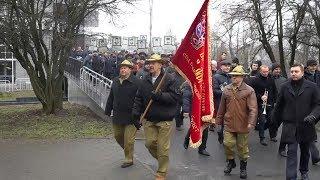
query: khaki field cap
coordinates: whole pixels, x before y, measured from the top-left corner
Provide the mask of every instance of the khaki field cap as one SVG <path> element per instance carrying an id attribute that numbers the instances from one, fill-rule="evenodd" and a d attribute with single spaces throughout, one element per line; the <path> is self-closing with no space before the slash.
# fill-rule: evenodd
<path id="1" fill-rule="evenodd" d="M 119 66 L 119 67 L 126 66 L 130 68 L 133 68 L 133 65 L 129 60 L 126 60 L 122 61 L 122 62 Z"/>
<path id="2" fill-rule="evenodd" d="M 243 66 L 239 65 L 237 66 L 229 73 L 227 74 L 237 76 L 243 76 L 248 74 L 246 73 L 245 72 Z"/>
<path id="3" fill-rule="evenodd" d="M 159 62 L 163 64 L 164 62 L 165 64 L 165 60 L 163 60 L 159 54 L 153 54 L 153 56 L 152 54 L 150 58 L 145 61 L 148 62 Z"/>

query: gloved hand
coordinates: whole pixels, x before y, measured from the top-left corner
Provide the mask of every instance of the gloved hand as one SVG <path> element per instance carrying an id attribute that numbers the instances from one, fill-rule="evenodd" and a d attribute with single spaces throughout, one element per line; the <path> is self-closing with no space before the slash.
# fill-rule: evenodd
<path id="1" fill-rule="evenodd" d="M 154 91 L 152 91 L 151 94 L 151 99 L 155 101 L 159 101 L 160 97 L 161 99 L 162 92 L 157 92 L 157 93 Z"/>
<path id="2" fill-rule="evenodd" d="M 224 136 L 223 137 L 223 132 L 221 131 L 216 132 L 218 133 L 218 142 L 221 144 L 223 144 Z"/>
<path id="3" fill-rule="evenodd" d="M 316 120 L 316 117 L 312 115 L 309 115 L 304 118 L 304 122 L 314 125 Z"/>
<path id="4" fill-rule="evenodd" d="M 139 129 L 140 131 L 140 129 L 142 125 L 140 122 L 141 121 L 134 121 L 134 125 L 138 131 Z"/>
<path id="5" fill-rule="evenodd" d="M 140 116 L 138 115 L 134 115 L 132 116 L 133 124 L 136 128 L 138 130 L 141 128 L 142 124 L 140 122 Z"/>

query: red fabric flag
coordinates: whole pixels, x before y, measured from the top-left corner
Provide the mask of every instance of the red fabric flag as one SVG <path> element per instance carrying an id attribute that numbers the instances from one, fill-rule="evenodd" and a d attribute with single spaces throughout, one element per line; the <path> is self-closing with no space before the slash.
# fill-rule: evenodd
<path id="1" fill-rule="evenodd" d="M 205 0 L 198 14 L 192 24 L 187 34 L 183 40 L 175 55 L 172 60 L 172 62 L 179 73 L 188 81 L 192 88 L 192 106 L 191 117 L 190 146 L 195 148 L 201 145 L 203 126 L 204 122 L 213 122 L 213 105 L 212 82 L 212 74 L 210 60 L 210 37 L 208 21 L 208 6 L 209 0 Z"/>

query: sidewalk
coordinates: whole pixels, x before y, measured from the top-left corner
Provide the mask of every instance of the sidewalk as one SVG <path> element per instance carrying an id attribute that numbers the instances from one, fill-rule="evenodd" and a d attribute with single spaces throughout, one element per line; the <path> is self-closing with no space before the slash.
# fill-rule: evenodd
<path id="1" fill-rule="evenodd" d="M 96 139 L 90 139 L 86 140 L 65 141 L 51 142 L 46 141 L 4 140 L 0 140 L 0 180 L 128 180 L 149 180 L 154 178 L 154 176 L 150 170 L 143 164 L 136 160 L 134 166 L 125 169 L 125 170 L 120 167 L 122 162 L 123 154 L 121 148 L 116 144 L 114 140 Z"/>

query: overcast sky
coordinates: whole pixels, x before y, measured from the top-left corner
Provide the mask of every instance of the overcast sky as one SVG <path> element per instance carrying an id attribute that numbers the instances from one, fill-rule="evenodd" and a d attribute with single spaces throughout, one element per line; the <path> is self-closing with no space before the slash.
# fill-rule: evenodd
<path id="1" fill-rule="evenodd" d="M 164 36 L 167 32 L 171 30 L 173 34 L 179 39 L 183 38 L 187 32 L 191 24 L 198 12 L 204 0 L 153 0 L 153 37 L 158 36 Z M 128 36 L 132 36 L 149 35 L 149 0 L 139 0 L 134 7 L 124 7 L 126 14 L 121 15 L 120 19 L 116 21 L 116 26 L 109 22 L 105 15 L 101 14 L 99 17 L 99 27 L 93 29 L 94 32 L 112 33 L 113 35 Z M 210 16 L 210 20 L 211 26 L 215 24 L 219 18 L 217 11 L 211 10 Z"/>

